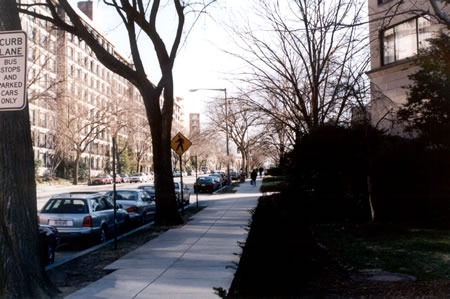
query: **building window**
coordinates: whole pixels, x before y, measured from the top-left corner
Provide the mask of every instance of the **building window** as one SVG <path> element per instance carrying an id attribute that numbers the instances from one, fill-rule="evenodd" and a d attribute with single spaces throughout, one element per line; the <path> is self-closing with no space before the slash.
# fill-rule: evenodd
<path id="1" fill-rule="evenodd" d="M 34 125 L 35 123 L 35 110 L 30 110 L 30 121 L 31 125 Z M 28 98 L 30 98 L 29 96 Z"/>
<path id="2" fill-rule="evenodd" d="M 419 17 L 396 25 L 393 27 L 383 31 L 382 34 L 383 64 L 385 65 L 400 60 L 417 55 L 418 50 L 428 46 L 427 39 L 431 37 L 430 22 L 423 17 Z"/>
<path id="3" fill-rule="evenodd" d="M 44 113 L 40 113 L 39 118 L 39 126 L 44 127 L 42 128 L 46 128 L 47 123 L 46 122 L 46 114 Z"/>
<path id="4" fill-rule="evenodd" d="M 39 136 L 39 147 L 44 148 L 46 147 L 46 135 L 44 133 L 40 133 Z"/>

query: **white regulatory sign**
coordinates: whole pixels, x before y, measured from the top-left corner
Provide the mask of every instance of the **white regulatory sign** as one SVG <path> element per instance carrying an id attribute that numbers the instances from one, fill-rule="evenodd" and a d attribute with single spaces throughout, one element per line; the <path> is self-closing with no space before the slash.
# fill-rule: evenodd
<path id="1" fill-rule="evenodd" d="M 26 82 L 27 38 L 26 33 L 22 31 L 4 31 L 0 33 L 0 111 L 11 111 L 24 109 L 26 105 Z"/>

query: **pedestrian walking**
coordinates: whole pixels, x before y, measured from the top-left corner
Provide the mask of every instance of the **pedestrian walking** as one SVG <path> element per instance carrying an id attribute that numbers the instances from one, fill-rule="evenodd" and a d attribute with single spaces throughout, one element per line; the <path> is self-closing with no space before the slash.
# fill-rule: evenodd
<path id="1" fill-rule="evenodd" d="M 252 173 L 251 174 L 251 184 L 256 186 L 256 179 L 258 174 L 257 173 L 256 169 L 253 169 Z"/>

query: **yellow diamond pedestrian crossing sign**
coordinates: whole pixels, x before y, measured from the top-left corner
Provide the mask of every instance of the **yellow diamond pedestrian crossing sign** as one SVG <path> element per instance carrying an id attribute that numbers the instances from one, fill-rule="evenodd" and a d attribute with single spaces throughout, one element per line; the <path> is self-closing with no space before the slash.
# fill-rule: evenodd
<path id="1" fill-rule="evenodd" d="M 171 147 L 177 154 L 181 156 L 184 152 L 188 150 L 188 149 L 192 144 L 192 142 L 190 141 L 183 135 L 179 132 L 171 141 Z"/>

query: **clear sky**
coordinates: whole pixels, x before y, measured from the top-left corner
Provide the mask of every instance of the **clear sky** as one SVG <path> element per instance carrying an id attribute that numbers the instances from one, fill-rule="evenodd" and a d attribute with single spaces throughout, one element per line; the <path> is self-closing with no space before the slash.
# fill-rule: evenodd
<path id="1" fill-rule="evenodd" d="M 190 112 L 201 112 L 204 116 L 206 100 L 215 97 L 220 97 L 224 92 L 200 91 L 192 93 L 188 89 L 203 88 L 226 88 L 231 91 L 233 86 L 229 79 L 231 75 L 243 64 L 222 51 L 233 49 L 233 44 L 229 39 L 227 25 L 238 20 L 237 16 L 246 11 L 249 2 L 240 0 L 229 0 L 216 3 L 208 8 L 207 13 L 202 15 L 189 33 L 179 52 L 175 62 L 174 73 L 175 95 L 185 98 L 186 118 Z M 128 39 L 124 30 L 120 25 L 121 21 L 114 10 L 101 6 L 100 2 L 95 2 L 94 21 L 98 26 L 124 55 L 129 57 Z M 162 10 L 156 25 L 167 47 L 171 46 L 176 24 L 176 17 L 173 9 Z M 157 82 L 160 77 L 159 67 L 154 55 L 153 46 L 148 42 L 142 41 L 141 48 L 150 49 L 144 59 L 148 76 L 152 81 Z M 193 14 L 187 14 L 185 30 L 191 29 Z M 202 115 L 202 122 L 206 119 Z"/>

